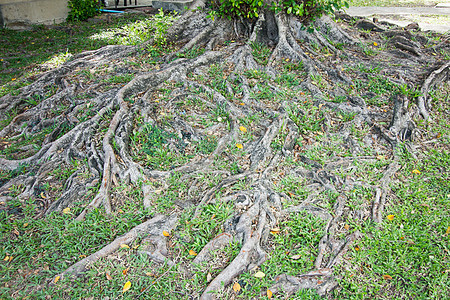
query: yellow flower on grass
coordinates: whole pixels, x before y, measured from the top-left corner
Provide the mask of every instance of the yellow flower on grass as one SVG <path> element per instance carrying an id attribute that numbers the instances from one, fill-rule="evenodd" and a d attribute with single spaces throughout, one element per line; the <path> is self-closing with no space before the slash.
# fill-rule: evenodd
<path id="1" fill-rule="evenodd" d="M 373 44 L 374 46 L 378 46 L 378 45 L 375 41 Z"/>
<path id="2" fill-rule="evenodd" d="M 236 146 L 237 148 L 242 149 L 243 149 L 243 145 L 241 143 L 237 143 Z"/>

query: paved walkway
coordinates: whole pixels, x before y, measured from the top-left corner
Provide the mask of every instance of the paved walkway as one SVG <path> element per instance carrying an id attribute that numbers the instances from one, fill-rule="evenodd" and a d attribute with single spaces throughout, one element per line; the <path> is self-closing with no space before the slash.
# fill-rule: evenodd
<path id="1" fill-rule="evenodd" d="M 450 3 L 445 3 L 435 7 L 351 7 L 345 10 L 349 15 L 365 17 L 376 16 L 381 21 L 386 21 L 401 26 L 405 26 L 413 22 L 417 22 L 420 28 L 424 31 L 430 30 L 443 33 L 450 33 Z"/>
<path id="2" fill-rule="evenodd" d="M 406 15 L 410 14 L 421 15 L 450 15 L 450 7 L 389 7 L 351 7 L 347 9 L 347 13 L 351 15 L 363 16 L 382 15 Z"/>

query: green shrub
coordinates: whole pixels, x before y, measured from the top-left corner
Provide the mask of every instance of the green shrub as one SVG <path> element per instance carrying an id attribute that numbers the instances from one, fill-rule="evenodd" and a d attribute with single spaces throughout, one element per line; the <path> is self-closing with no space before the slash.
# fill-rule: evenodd
<path id="1" fill-rule="evenodd" d="M 68 4 L 70 11 L 67 19 L 70 21 L 83 21 L 89 18 L 97 15 L 100 14 L 100 8 L 97 0 L 69 0 Z"/>
<path id="2" fill-rule="evenodd" d="M 310 21 L 324 14 L 328 14 L 345 6 L 348 8 L 348 3 L 344 0 L 284 0 L 274 1 L 269 5 L 265 4 L 263 0 L 211 0 L 211 6 L 212 10 L 209 13 L 209 17 L 213 19 L 215 16 L 226 17 L 229 19 L 254 19 L 258 17 L 261 10 L 269 8 L 277 12 L 283 11 L 288 14 L 293 14 L 298 17 L 301 22 Z"/>
<path id="3" fill-rule="evenodd" d="M 215 16 L 226 17 L 229 19 L 239 19 L 244 18 L 253 19 L 258 17 L 260 15 L 258 13 L 263 6 L 263 0 L 212 0 L 211 3 L 212 11 L 208 14 L 213 20 Z"/>
<path id="4" fill-rule="evenodd" d="M 347 2 L 343 0 L 282 0 L 277 4 L 273 5 L 275 10 L 284 10 L 288 14 L 293 14 L 298 17 L 302 21 L 310 21 L 325 14 L 330 14 L 337 10 L 341 9 L 344 6 L 348 8 L 349 6 Z"/>

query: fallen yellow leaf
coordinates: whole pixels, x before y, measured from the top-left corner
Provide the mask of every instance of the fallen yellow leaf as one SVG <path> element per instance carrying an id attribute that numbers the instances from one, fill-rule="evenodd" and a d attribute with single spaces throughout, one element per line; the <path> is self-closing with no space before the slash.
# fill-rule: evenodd
<path id="1" fill-rule="evenodd" d="M 254 276 L 254 277 L 258 278 L 262 278 L 266 276 L 265 275 L 263 272 L 259 271 L 255 273 Z"/>
<path id="2" fill-rule="evenodd" d="M 381 155 L 379 155 L 376 157 L 378 160 L 382 160 L 385 159 L 385 156 Z"/>
<path id="3" fill-rule="evenodd" d="M 280 229 L 278 228 L 272 228 L 270 231 L 271 234 L 278 234 L 280 231 Z"/>
<path id="4" fill-rule="evenodd" d="M 124 293 L 130 289 L 131 287 L 131 283 L 132 282 L 128 281 L 124 284 L 123 289 L 122 293 L 123 292 Z"/>
<path id="5" fill-rule="evenodd" d="M 68 214 L 70 212 L 70 208 L 68 206 L 67 208 L 63 209 L 63 213 L 66 214 Z"/>
<path id="6" fill-rule="evenodd" d="M 107 272 L 106 271 L 106 276 L 107 280 L 112 280 L 112 279 L 111 275 Z"/>
<path id="7" fill-rule="evenodd" d="M 450 234 L 450 226 L 449 226 L 446 231 L 446 234 Z"/>
<path id="8" fill-rule="evenodd" d="M 396 217 L 393 215 L 388 215 L 387 218 L 387 219 L 391 221 Z"/>
<path id="9" fill-rule="evenodd" d="M 243 145 L 239 143 L 237 143 L 236 146 L 237 148 L 242 149 L 243 149 Z"/>
<path id="10" fill-rule="evenodd" d="M 198 254 L 193 250 L 189 250 L 189 255 L 195 256 Z"/>
<path id="11" fill-rule="evenodd" d="M 271 299 L 273 295 L 272 291 L 268 289 L 267 290 L 267 295 L 268 299 Z"/>
<path id="12" fill-rule="evenodd" d="M 128 271 L 129 271 L 129 267 L 127 268 L 122 271 L 123 275 L 127 275 Z"/>
<path id="13" fill-rule="evenodd" d="M 416 174 L 420 174 L 422 173 L 418 170 L 416 169 L 412 171 L 412 173 Z"/>
<path id="14" fill-rule="evenodd" d="M 241 131 L 245 133 L 247 132 L 247 131 L 246 127 L 242 126 L 239 127 L 240 131 Z"/>
<path id="15" fill-rule="evenodd" d="M 60 277 L 61 276 L 57 276 L 54 278 L 54 282 L 55 284 L 59 281 Z"/>
<path id="16" fill-rule="evenodd" d="M 13 258 L 13 256 L 10 256 L 9 258 L 9 262 L 11 262 Z"/>
<path id="17" fill-rule="evenodd" d="M 373 44 L 374 46 L 378 46 L 378 45 L 375 41 Z"/>
<path id="18" fill-rule="evenodd" d="M 163 231 L 163 235 L 167 237 L 171 236 L 170 235 L 169 232 L 165 231 Z"/>
<path id="19" fill-rule="evenodd" d="M 4 261 L 8 261 L 9 260 L 9 256 L 6 256 L 4 259 Z"/>
<path id="20" fill-rule="evenodd" d="M 25 223 L 24 222 L 23 227 L 27 227 L 29 224 L 30 223 Z"/>
<path id="21" fill-rule="evenodd" d="M 350 226 L 347 224 L 345 224 L 344 227 L 346 230 L 349 230 Z"/>
<path id="22" fill-rule="evenodd" d="M 383 275 L 383 279 L 387 280 L 391 280 L 392 278 L 392 276 L 388 275 Z"/>
<path id="23" fill-rule="evenodd" d="M 47 198 L 42 191 L 40 194 L 41 198 L 46 199 Z"/>
<path id="24" fill-rule="evenodd" d="M 123 248 L 129 249 L 130 247 L 126 244 L 121 244 L 120 247 Z"/>
<path id="25" fill-rule="evenodd" d="M 239 292 L 241 288 L 240 284 L 237 282 L 235 282 L 233 286 L 233 290 L 236 292 Z"/>
<path id="26" fill-rule="evenodd" d="M 360 250 L 359 246 L 356 246 L 354 247 L 355 251 L 359 251 Z"/>

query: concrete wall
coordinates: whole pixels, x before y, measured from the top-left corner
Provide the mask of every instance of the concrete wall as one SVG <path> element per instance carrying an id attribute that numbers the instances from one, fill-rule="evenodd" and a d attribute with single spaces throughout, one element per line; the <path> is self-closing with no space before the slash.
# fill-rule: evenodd
<path id="1" fill-rule="evenodd" d="M 19 29 L 28 27 L 33 24 L 41 24 L 50 25 L 56 23 L 60 23 L 66 20 L 69 11 L 68 6 L 68 0 L 0 0 L 0 27 L 16 28 Z"/>

